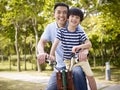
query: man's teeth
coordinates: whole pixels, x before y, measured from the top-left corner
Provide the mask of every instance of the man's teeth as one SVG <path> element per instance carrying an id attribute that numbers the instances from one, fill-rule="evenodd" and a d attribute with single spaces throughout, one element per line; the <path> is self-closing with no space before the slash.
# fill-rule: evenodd
<path id="1" fill-rule="evenodd" d="M 59 18 L 59 20 L 64 20 L 64 18 Z"/>

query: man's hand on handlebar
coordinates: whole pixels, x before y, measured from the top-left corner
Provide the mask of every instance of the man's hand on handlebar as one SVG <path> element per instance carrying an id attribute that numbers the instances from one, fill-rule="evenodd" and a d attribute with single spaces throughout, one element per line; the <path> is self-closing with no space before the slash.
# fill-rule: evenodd
<path id="1" fill-rule="evenodd" d="M 46 59 L 48 56 L 48 54 L 46 53 L 40 53 L 39 55 L 38 53 L 37 60 L 38 60 L 40 64 L 44 64 Z"/>
<path id="2" fill-rule="evenodd" d="M 45 62 L 48 63 L 49 63 L 50 66 L 56 66 L 57 62 L 55 60 L 55 56 L 49 55 L 47 56 L 49 57 L 47 57 Z"/>

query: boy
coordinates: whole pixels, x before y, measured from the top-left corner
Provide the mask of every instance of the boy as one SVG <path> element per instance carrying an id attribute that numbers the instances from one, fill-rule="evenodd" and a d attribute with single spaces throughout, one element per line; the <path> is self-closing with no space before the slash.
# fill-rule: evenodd
<path id="1" fill-rule="evenodd" d="M 55 51 L 57 47 L 57 46 L 59 43 L 60 40 L 62 44 L 63 54 L 63 59 L 66 64 L 67 67 L 65 68 L 69 69 L 71 60 L 72 56 L 71 58 L 72 53 L 78 53 L 80 49 L 82 50 L 88 48 L 86 49 L 90 49 L 92 45 L 91 44 L 87 38 L 87 36 L 77 28 L 78 24 L 83 20 L 83 14 L 81 10 L 77 8 L 71 8 L 69 11 L 69 17 L 68 21 L 69 23 L 67 28 L 65 28 L 58 30 L 56 38 L 52 46 L 50 53 L 50 59 L 53 60 L 55 59 L 54 54 L 55 56 Z M 88 60 L 84 61 L 80 61 L 76 64 L 74 65 L 76 66 L 80 66 L 84 69 L 83 70 L 85 73 L 89 82 L 89 83 L 91 90 L 97 90 L 96 83 L 94 79 L 93 74 L 91 70 L 90 66 L 88 62 Z"/>

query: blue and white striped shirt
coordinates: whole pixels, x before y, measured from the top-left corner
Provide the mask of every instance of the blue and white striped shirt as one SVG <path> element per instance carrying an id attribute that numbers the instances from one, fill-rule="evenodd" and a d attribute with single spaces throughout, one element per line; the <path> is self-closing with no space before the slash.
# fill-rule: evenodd
<path id="1" fill-rule="evenodd" d="M 62 29 L 58 30 L 57 34 L 57 38 L 62 42 L 63 56 L 64 54 L 63 59 L 66 60 L 70 60 L 71 58 L 72 51 L 72 47 L 75 46 L 82 44 L 87 38 L 86 34 L 82 31 L 77 29 L 77 27 L 75 32 L 73 32 L 68 31 L 68 29 L 64 28 Z"/>
<path id="2" fill-rule="evenodd" d="M 49 41 L 53 43 L 57 35 L 57 33 L 59 29 L 59 27 L 58 27 L 56 22 L 51 22 L 53 23 L 48 24 L 46 28 L 45 29 L 45 30 L 42 35 L 41 38 L 41 39 Z M 55 52 L 56 59 L 57 65 L 55 66 L 60 68 L 65 66 L 65 64 L 63 60 L 63 54 L 61 42 L 60 42 L 58 46 L 57 47 L 56 51 Z M 84 32 L 85 35 L 85 33 L 83 29 L 79 24 L 77 28 L 82 32 Z M 67 26 L 66 24 L 65 29 Z M 87 36 L 87 35 L 86 34 L 86 36 Z"/>

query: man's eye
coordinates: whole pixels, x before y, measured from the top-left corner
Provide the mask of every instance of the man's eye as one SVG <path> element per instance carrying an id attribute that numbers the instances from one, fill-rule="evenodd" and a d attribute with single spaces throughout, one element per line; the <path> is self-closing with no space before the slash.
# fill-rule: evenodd
<path id="1" fill-rule="evenodd" d="M 57 14 L 58 14 L 62 13 L 58 11 Z"/>
<path id="2" fill-rule="evenodd" d="M 66 10 L 65 12 L 64 10 L 63 14 L 67 14 Z"/>

